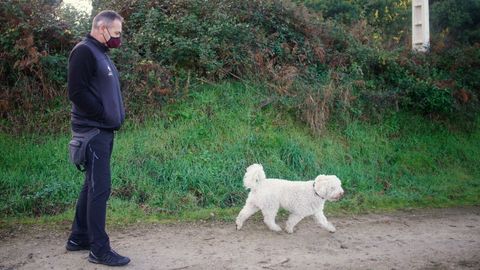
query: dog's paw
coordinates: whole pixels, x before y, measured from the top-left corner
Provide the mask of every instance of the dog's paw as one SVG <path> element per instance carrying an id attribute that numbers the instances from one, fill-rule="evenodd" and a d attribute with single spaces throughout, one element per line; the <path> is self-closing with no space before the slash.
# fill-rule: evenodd
<path id="1" fill-rule="evenodd" d="M 292 234 L 294 232 L 293 228 L 287 228 L 285 229 L 287 233 Z"/>
<path id="2" fill-rule="evenodd" d="M 278 232 L 282 232 L 283 231 L 281 227 L 277 225 L 276 226 L 272 226 L 269 228 L 273 231 Z"/>
<path id="3" fill-rule="evenodd" d="M 327 231 L 329 231 L 331 233 L 335 233 L 336 231 L 335 225 L 334 227 L 332 224 L 328 224 L 326 227 Z"/>
<path id="4" fill-rule="evenodd" d="M 242 225 L 240 224 L 236 224 L 236 230 L 240 230 L 242 227 Z"/>

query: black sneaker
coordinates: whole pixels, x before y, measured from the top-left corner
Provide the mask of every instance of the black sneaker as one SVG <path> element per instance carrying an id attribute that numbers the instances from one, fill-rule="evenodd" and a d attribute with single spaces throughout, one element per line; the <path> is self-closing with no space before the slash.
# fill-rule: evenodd
<path id="1" fill-rule="evenodd" d="M 66 249 L 69 251 L 75 251 L 86 250 L 90 250 L 90 246 L 88 243 L 84 243 L 78 242 L 72 240 L 68 240 L 66 245 Z"/>
<path id="2" fill-rule="evenodd" d="M 122 266 L 128 264 L 131 260 L 127 257 L 122 256 L 111 249 L 110 251 L 106 252 L 103 256 L 99 257 L 95 256 L 91 251 L 88 258 L 89 262 L 111 266 Z"/>

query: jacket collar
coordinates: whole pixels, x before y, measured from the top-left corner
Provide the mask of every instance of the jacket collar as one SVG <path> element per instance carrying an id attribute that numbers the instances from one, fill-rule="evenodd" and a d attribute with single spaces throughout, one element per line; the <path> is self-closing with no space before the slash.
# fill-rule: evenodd
<path id="1" fill-rule="evenodd" d="M 88 33 L 85 38 L 85 40 L 87 40 L 91 42 L 101 51 L 105 53 L 109 51 L 109 48 L 105 45 L 100 42 Z"/>

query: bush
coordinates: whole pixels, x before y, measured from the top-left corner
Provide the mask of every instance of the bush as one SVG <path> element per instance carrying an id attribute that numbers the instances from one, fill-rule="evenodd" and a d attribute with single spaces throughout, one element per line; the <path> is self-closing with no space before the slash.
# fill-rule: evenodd
<path id="1" fill-rule="evenodd" d="M 42 130 L 43 126 L 38 126 L 25 120 L 29 115 L 33 115 L 50 110 L 54 106 L 58 105 L 57 98 L 65 96 L 67 58 L 69 51 L 78 39 L 71 31 L 75 28 L 63 18 L 63 14 L 58 11 L 58 1 L 38 1 L 10 0 L 3 3 L 0 7 L 0 47 L 2 60 L 0 64 L 0 114 L 3 119 L 9 119 L 8 123 L 2 124 L 0 129 L 18 130 Z"/>
<path id="2" fill-rule="evenodd" d="M 435 40 L 443 39 L 452 46 L 458 44 L 474 44 L 480 42 L 480 17 L 477 15 L 480 14 L 480 0 L 465 0 L 460 3 L 454 0 L 435 0 L 431 5 L 431 23 L 433 36 Z"/>
<path id="3" fill-rule="evenodd" d="M 302 3 L 296 4 L 290 1 L 270 0 L 266 1 L 198 0 L 164 1 L 152 0 L 122 1 L 94 1 L 94 10 L 115 9 L 126 19 L 124 30 L 124 46 L 110 52 L 119 70 L 129 117 L 137 122 L 142 122 L 148 114 L 157 111 L 167 102 L 174 102 L 189 92 L 192 85 L 227 80 L 249 80 L 260 81 L 270 87 L 272 96 L 270 100 L 296 115 L 319 134 L 333 117 L 347 121 L 352 118 L 381 119 L 383 115 L 401 110 L 414 110 L 428 116 L 440 115 L 445 118 L 468 114 L 475 115 L 478 103 L 480 54 L 474 36 L 476 19 L 469 10 L 459 9 L 460 19 L 452 19 L 448 24 L 436 23 L 440 27 L 451 27 L 456 31 L 444 36 L 445 40 L 454 36 L 467 42 L 453 48 L 449 42 L 437 42 L 440 36 L 434 37 L 430 54 L 411 54 L 408 44 L 410 24 L 406 20 L 410 7 L 407 0 L 389 1 L 382 0 L 356 1 L 307 1 L 308 10 Z M 0 105 L 3 127 L 33 129 L 36 123 L 25 119 L 37 112 L 49 114 L 54 106 L 68 107 L 65 95 L 66 69 L 68 53 L 90 23 L 85 16 L 70 18 L 73 12 L 67 8 L 58 8 L 57 2 L 37 1 L 33 4 L 34 9 L 25 1 L 8 1 L 1 9 L 2 19 L 0 45 L 4 51 L 1 78 L 3 90 Z M 432 21 L 439 20 L 451 1 L 443 0 L 432 3 Z M 55 123 L 66 121 L 67 117 L 60 118 L 62 111 L 53 108 Z M 467 6 L 475 10 L 478 0 L 469 0 Z M 30 118 L 42 123 L 49 121 L 47 117 L 38 119 Z M 463 26 L 470 32 L 459 32 Z M 22 126 L 22 121 L 31 122 Z"/>

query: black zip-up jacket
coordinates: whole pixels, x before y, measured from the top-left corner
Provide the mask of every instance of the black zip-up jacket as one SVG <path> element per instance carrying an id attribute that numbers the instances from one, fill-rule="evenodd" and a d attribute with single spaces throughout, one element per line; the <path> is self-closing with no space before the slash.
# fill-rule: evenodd
<path id="1" fill-rule="evenodd" d="M 120 88 L 119 75 L 115 66 L 107 54 L 108 48 L 104 45 L 88 34 L 85 38 L 74 47 L 69 56 L 68 75 L 68 90 L 69 98 L 72 103 L 71 120 L 72 130 L 79 131 L 94 127 L 109 130 L 118 130 L 121 126 L 125 118 L 125 111 Z"/>

